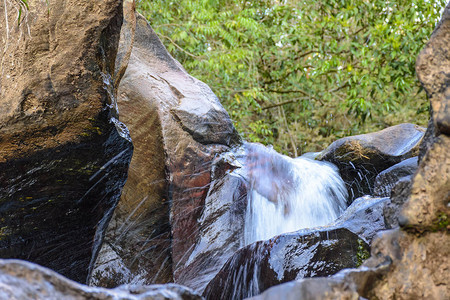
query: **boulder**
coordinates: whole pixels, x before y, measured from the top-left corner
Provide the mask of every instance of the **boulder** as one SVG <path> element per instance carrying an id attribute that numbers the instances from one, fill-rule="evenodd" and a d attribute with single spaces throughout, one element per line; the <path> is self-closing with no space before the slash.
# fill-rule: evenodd
<path id="1" fill-rule="evenodd" d="M 29 9 L 23 10 L 23 21 L 17 25 L 17 10 L 20 3 L 16 1 L 6 1 L 4 5 L 0 5 L 0 14 L 6 18 L 0 24 L 0 33 L 2 39 L 0 91 L 0 257 L 25 259 L 46 266 L 80 282 L 85 282 L 99 249 L 106 227 L 121 193 L 132 152 L 132 145 L 126 128 L 118 119 L 118 114 L 115 109 L 114 80 L 119 83 L 120 75 L 114 78 L 115 60 L 122 21 L 122 2 L 109 0 L 89 2 L 72 0 L 56 1 L 33 1 L 28 3 Z"/>
<path id="2" fill-rule="evenodd" d="M 203 295 L 207 299 L 241 299 L 259 294 L 270 287 L 282 283 L 307 277 L 328 276 L 336 273 L 342 269 L 356 266 L 361 263 L 362 258 L 368 255 L 368 245 L 355 234 L 344 228 L 328 229 L 324 228 L 320 230 L 306 230 L 280 235 L 269 240 L 256 242 L 238 250 L 227 262 L 212 281 L 208 284 Z"/>
<path id="3" fill-rule="evenodd" d="M 129 177 L 120 201 L 107 232 L 104 245 L 91 279 L 91 284 L 110 287 L 126 283 L 148 284 L 169 282 L 190 283 L 199 273 L 182 272 L 200 239 L 200 229 L 205 225 L 200 219 L 210 187 L 219 185 L 211 182 L 211 169 L 216 155 L 229 150 L 231 146 L 239 143 L 240 139 L 227 113 L 208 86 L 188 74 L 176 60 L 171 57 L 144 17 L 137 15 L 134 42 L 128 66 L 118 90 L 118 105 L 123 122 L 129 127 L 135 148 L 129 171 Z M 228 188 L 237 188 L 237 183 L 231 180 L 223 184 Z"/>
<path id="4" fill-rule="evenodd" d="M 373 195 L 379 197 L 390 197 L 392 189 L 396 185 L 397 181 L 404 177 L 411 177 L 417 169 L 418 165 L 418 157 L 412 157 L 401 162 L 381 172 L 375 179 L 374 187 L 373 191 Z"/>
<path id="5" fill-rule="evenodd" d="M 226 153 L 214 161 L 212 176 L 213 180 L 207 194 L 202 212 L 199 219 L 200 229 L 198 242 L 194 245 L 193 250 L 188 258 L 184 268 L 179 271 L 178 276 L 183 284 L 192 288 L 198 292 L 202 292 L 206 286 L 230 257 L 240 248 L 244 245 L 244 237 L 245 215 L 247 201 L 248 183 L 240 176 L 231 171 L 235 168 L 235 162 L 227 160 L 231 159 L 229 153 Z"/>
<path id="6" fill-rule="evenodd" d="M 188 288 L 174 284 L 143 286 L 121 286 L 115 289 L 110 290 L 102 288 L 89 287 L 70 280 L 50 270 L 35 264 L 29 262 L 18 260 L 0 260 L 0 299 L 48 299 L 89 300 L 125 299 L 134 300 L 158 300 L 162 299 L 187 300 L 199 300 L 203 298 Z"/>
<path id="7" fill-rule="evenodd" d="M 391 194 L 390 200 L 383 209 L 384 220 L 386 225 L 386 228 L 390 229 L 399 226 L 398 219 L 400 214 L 401 208 L 408 198 L 411 192 L 411 185 L 412 175 L 406 176 L 399 179 L 393 188 Z"/>
<path id="8" fill-rule="evenodd" d="M 426 91 L 430 101 L 431 107 L 431 119 L 427 131 L 430 132 L 425 140 L 423 150 L 428 149 L 434 138 L 442 133 L 450 137 L 450 89 L 447 78 L 450 73 L 450 61 L 447 54 L 447 50 L 449 47 L 448 42 L 450 31 L 450 16 L 447 11 L 448 5 L 441 19 L 434 31 L 429 41 L 419 55 L 416 62 L 416 72 L 419 80 Z"/>
<path id="9" fill-rule="evenodd" d="M 350 201 L 364 195 L 369 195 L 373 194 L 373 189 L 376 176 L 382 171 L 404 160 L 418 155 L 420 142 L 424 134 L 425 129 L 416 125 L 406 123 L 387 128 L 377 132 L 366 134 L 342 138 L 334 142 L 320 154 L 315 159 L 322 160 L 331 162 L 337 166 L 347 186 Z"/>
<path id="10" fill-rule="evenodd" d="M 390 203 L 390 199 L 386 197 L 382 198 L 363 196 L 354 201 L 337 220 L 327 226 L 329 228 L 345 228 L 356 234 L 362 239 L 369 244 L 378 232 L 387 229 L 383 215 L 385 206 Z"/>
<path id="11" fill-rule="evenodd" d="M 207 285 L 217 273 L 224 264 L 238 249 L 244 245 L 243 235 L 245 206 L 247 198 L 245 186 L 241 179 L 230 175 L 221 180 L 215 181 L 205 200 L 205 210 L 200 219 L 201 228 L 200 239 L 194 247 L 194 251 L 190 255 L 185 267 L 178 273 L 181 282 L 197 291 L 203 291 Z"/>

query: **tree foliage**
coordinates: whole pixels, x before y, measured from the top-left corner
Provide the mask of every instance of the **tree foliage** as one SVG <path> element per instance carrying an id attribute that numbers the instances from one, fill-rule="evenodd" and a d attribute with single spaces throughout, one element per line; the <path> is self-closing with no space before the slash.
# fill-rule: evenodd
<path id="1" fill-rule="evenodd" d="M 170 52 L 194 76 L 210 85 L 232 117 L 238 130 L 249 140 L 273 145 L 276 149 L 292 155 L 298 155 L 307 151 L 322 149 L 336 138 L 380 129 L 403 122 L 410 122 L 425 125 L 428 118 L 426 95 L 421 89 L 415 75 L 415 59 L 431 34 L 445 5 L 444 0 L 399 0 L 395 1 L 367 0 L 288 1 L 266 0 L 245 1 L 239 0 L 179 0 L 140 0 L 137 9 L 145 15 Z"/>

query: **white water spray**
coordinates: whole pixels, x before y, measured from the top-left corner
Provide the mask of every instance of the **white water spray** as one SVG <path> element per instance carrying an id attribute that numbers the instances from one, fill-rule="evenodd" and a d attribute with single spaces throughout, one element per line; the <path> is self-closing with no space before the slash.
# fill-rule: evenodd
<path id="1" fill-rule="evenodd" d="M 325 225 L 335 220 L 346 208 L 347 191 L 344 183 L 334 165 L 301 157 L 295 159 L 279 154 L 271 148 L 266 148 L 262 144 L 245 144 L 245 152 L 239 160 L 243 166 L 241 175 L 246 178 L 250 186 L 245 223 L 245 244 L 249 244 L 259 240 L 265 240 L 282 233 L 295 231 L 304 228 L 308 228 Z"/>

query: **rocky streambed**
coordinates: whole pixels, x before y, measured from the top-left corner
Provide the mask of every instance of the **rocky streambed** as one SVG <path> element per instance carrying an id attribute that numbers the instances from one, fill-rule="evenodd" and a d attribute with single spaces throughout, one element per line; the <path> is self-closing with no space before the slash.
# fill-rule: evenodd
<path id="1" fill-rule="evenodd" d="M 431 119 L 427 129 L 411 124 L 401 124 L 376 132 L 337 140 L 313 158 L 288 159 L 276 154 L 249 151 L 263 146 L 243 143 L 219 100 L 207 85 L 189 75 L 167 51 L 145 18 L 135 12 L 133 0 L 88 2 L 63 0 L 51 4 L 50 11 L 44 1 L 31 3 L 27 23 L 13 27 L 0 22 L 0 33 L 8 45 L 1 58 L 0 108 L 0 299 L 242 299 L 253 296 L 263 299 L 329 299 L 341 298 L 418 299 L 446 299 L 450 297 L 448 272 L 450 188 L 450 101 L 447 95 L 450 60 L 447 55 L 450 36 L 450 11 L 448 6 L 429 42 L 417 59 L 417 74 L 431 102 Z M 306 181 L 292 170 L 302 168 L 301 161 L 333 163 L 343 180 L 341 189 L 327 189 L 296 197 L 307 204 L 316 202 L 319 192 L 327 196 L 340 215 L 336 220 L 297 230 L 289 229 L 263 240 L 249 241 L 245 231 L 249 224 L 248 213 L 257 193 L 283 217 L 292 213 L 293 206 L 286 201 L 291 191 Z M 14 2 L 6 1 L 0 15 L 14 19 Z M 238 157 L 245 150 L 246 160 Z M 339 193 L 349 196 L 340 201 Z M 262 180 L 270 172 L 270 180 Z M 276 226 L 269 220 L 266 226 Z"/>

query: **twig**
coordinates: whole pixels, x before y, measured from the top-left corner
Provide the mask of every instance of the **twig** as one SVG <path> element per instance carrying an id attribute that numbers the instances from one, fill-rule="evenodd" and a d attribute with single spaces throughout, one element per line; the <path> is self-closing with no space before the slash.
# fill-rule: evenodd
<path id="1" fill-rule="evenodd" d="M 267 90 L 267 92 L 269 92 L 281 94 L 298 93 L 303 94 L 303 95 L 315 100 L 319 102 L 323 105 L 324 105 L 323 101 L 320 99 L 311 95 L 306 92 L 302 90 Z"/>
<path id="2" fill-rule="evenodd" d="M 261 108 L 261 110 L 265 110 L 273 108 L 280 106 L 284 106 L 283 105 L 292 103 L 296 102 L 300 100 L 308 99 L 308 97 L 302 97 L 300 98 L 296 98 L 282 102 L 266 106 L 266 107 Z"/>
<path id="3" fill-rule="evenodd" d="M 162 34 L 158 34 L 162 37 L 167 39 L 176 47 L 183 52 L 188 55 L 194 58 L 202 58 L 199 56 L 197 56 L 187 51 L 181 47 L 176 43 L 169 37 Z"/>

